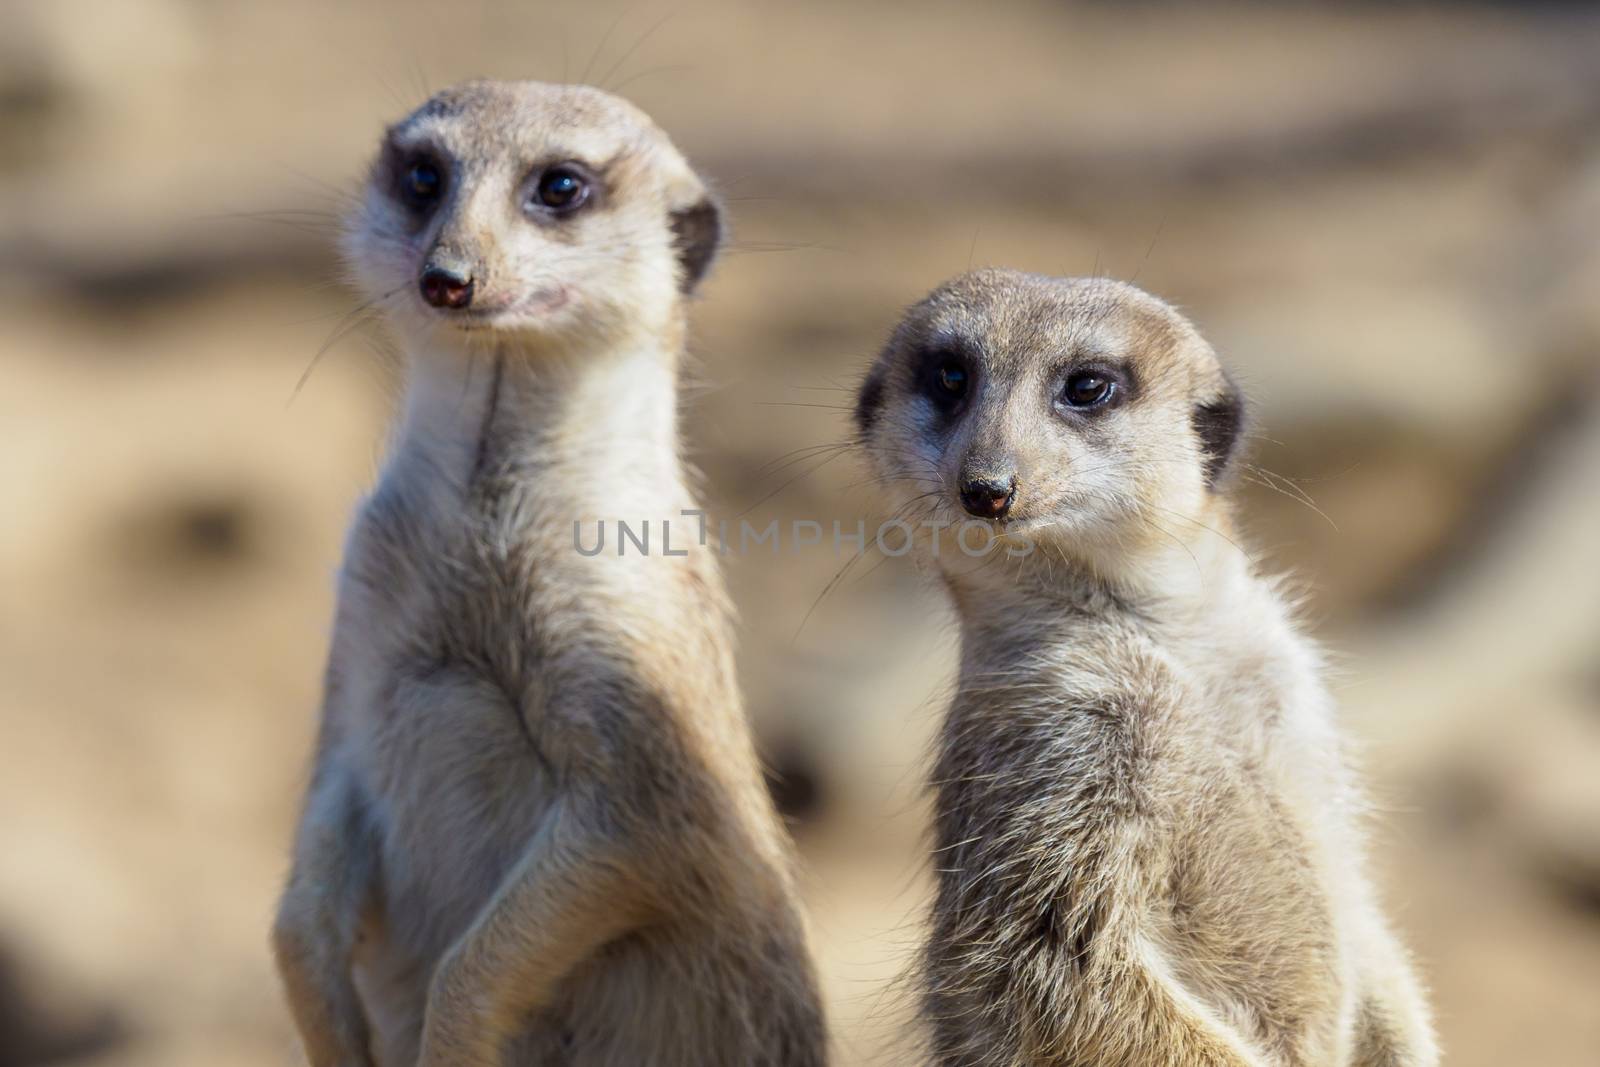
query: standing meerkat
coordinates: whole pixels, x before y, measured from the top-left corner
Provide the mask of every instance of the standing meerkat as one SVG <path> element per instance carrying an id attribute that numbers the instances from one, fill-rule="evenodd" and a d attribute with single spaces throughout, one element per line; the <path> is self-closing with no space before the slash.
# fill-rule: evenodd
<path id="1" fill-rule="evenodd" d="M 378 485 L 361 507 L 346 546 L 315 766 L 273 939 L 293 1013 L 314 1067 L 380 1067 L 816 1065 L 825 1061 L 823 1024 L 787 840 L 766 796 L 735 681 L 728 603 L 710 550 L 699 545 L 677 428 L 677 377 L 685 339 L 685 297 L 705 273 L 720 240 L 719 208 L 669 139 L 630 103 L 589 87 L 479 81 L 442 92 L 388 131 L 344 243 L 356 282 L 385 316 L 410 359 L 405 411 Z M 680 520 L 651 553 L 585 555 L 577 549 L 577 522 Z"/>
<path id="2" fill-rule="evenodd" d="M 934 768 L 937 887 L 922 970 L 924 1011 L 935 1061 L 948 1067 L 1288 1067 L 1422 1067 L 1438 1060 L 1426 1007 L 1406 955 L 1387 928 L 1362 869 L 1361 798 L 1345 759 L 1315 648 L 1296 629 L 1284 597 L 1235 546 L 1224 484 L 1240 442 L 1244 403 L 1210 347 L 1176 310 L 1127 284 L 983 270 L 950 281 L 910 311 L 865 379 L 856 411 L 861 442 L 878 474 L 897 491 L 906 516 L 926 519 L 923 553 L 947 586 L 962 623 L 961 669 Z M 967 554 L 993 536 L 986 556 Z"/>

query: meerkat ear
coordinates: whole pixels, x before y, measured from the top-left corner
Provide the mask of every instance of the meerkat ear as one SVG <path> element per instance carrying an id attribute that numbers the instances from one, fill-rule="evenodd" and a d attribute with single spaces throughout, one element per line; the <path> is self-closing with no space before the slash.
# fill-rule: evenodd
<path id="1" fill-rule="evenodd" d="M 1208 488 L 1215 489 L 1231 471 L 1245 435 L 1247 412 L 1243 393 L 1231 376 L 1224 372 L 1220 395 L 1196 405 L 1192 413 L 1191 421 L 1200 444 L 1205 480 Z"/>
<path id="2" fill-rule="evenodd" d="M 717 198 L 697 178 L 686 186 L 669 209 L 675 249 L 680 266 L 680 290 L 687 295 L 694 291 L 707 272 L 721 245 L 724 232 L 723 212 Z"/>
<path id="3" fill-rule="evenodd" d="M 870 370 L 859 388 L 854 409 L 854 419 L 858 433 L 863 439 L 868 435 L 877 419 L 884 402 L 886 372 L 881 364 Z"/>

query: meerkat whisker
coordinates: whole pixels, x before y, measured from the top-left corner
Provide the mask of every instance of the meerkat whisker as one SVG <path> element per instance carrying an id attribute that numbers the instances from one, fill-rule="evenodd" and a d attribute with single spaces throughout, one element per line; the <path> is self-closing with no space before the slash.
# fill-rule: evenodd
<path id="1" fill-rule="evenodd" d="M 326 353 L 348 335 L 370 321 L 368 316 L 378 302 L 377 298 L 362 303 L 341 316 L 329 335 L 319 347 L 297 380 L 295 385 L 285 403 L 286 407 L 293 404 Z"/>
<path id="2" fill-rule="evenodd" d="M 758 401 L 756 406 L 773 407 L 809 408 L 836 411 L 852 411 L 851 405 L 835 405 L 806 402 L 776 401 Z"/>
<path id="3" fill-rule="evenodd" d="M 800 447 L 775 457 L 757 469 L 756 476 L 758 480 L 777 474 L 799 462 L 833 451 L 845 451 L 852 447 L 852 442 L 833 442 Z"/>
<path id="4" fill-rule="evenodd" d="M 628 87 L 646 78 L 662 74 L 684 72 L 696 69 L 693 64 L 679 63 L 661 65 L 636 72 L 617 84 L 612 91 L 619 93 Z"/>
<path id="5" fill-rule="evenodd" d="M 764 495 L 734 516 L 737 520 L 744 518 L 798 482 L 810 477 L 829 465 L 845 452 L 841 450 L 828 455 L 810 467 L 795 475 Z M 808 460 L 816 457 L 805 457 Z"/>
<path id="6" fill-rule="evenodd" d="M 677 14 L 676 10 L 669 10 L 647 28 L 621 55 L 604 74 L 594 80 L 594 85 L 613 93 L 620 92 L 620 86 L 611 86 L 607 84 L 612 76 L 658 31 Z"/>
<path id="7" fill-rule="evenodd" d="M 1319 507 L 1307 492 L 1292 480 L 1255 465 L 1246 465 L 1248 470 L 1260 477 L 1250 479 L 1253 483 L 1286 496 L 1304 505 L 1326 522 L 1336 533 L 1340 532 L 1337 523 Z M 1285 490 L 1284 485 L 1290 486 Z"/>

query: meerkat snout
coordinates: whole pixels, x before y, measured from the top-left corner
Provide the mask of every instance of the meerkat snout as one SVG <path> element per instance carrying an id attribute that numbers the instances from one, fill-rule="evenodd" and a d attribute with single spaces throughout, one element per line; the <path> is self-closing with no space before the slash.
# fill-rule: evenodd
<path id="1" fill-rule="evenodd" d="M 471 305 L 474 287 L 474 278 L 459 267 L 437 265 L 431 263 L 424 268 L 419 281 L 420 290 L 426 302 L 432 307 L 444 309 L 465 309 Z"/>
<path id="2" fill-rule="evenodd" d="M 963 508 L 972 516 L 982 519 L 1003 519 L 1010 509 L 1017 493 L 1017 479 L 1013 474 L 1005 477 L 989 476 L 977 476 L 964 479 L 960 489 L 960 498 Z"/>

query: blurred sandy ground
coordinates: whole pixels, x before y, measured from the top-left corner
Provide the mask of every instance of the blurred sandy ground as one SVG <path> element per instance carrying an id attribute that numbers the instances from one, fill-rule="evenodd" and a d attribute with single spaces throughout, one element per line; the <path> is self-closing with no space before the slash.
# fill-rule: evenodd
<path id="1" fill-rule="evenodd" d="M 1453 1064 L 1600 1064 L 1600 409 L 1600 13 L 1583 6 L 753 4 L 603 5 L 15 0 L 0 5 L 0 949 L 0 1063 L 293 1064 L 297 1056 L 263 944 L 309 744 L 342 525 L 373 471 L 395 378 L 367 331 L 334 345 L 291 405 L 296 380 L 353 301 L 337 287 L 328 230 L 381 128 L 432 89 L 469 74 L 602 80 L 645 105 L 728 193 L 738 237 L 697 309 L 698 378 L 686 424 L 722 515 L 856 517 L 875 505 L 853 457 L 762 469 L 790 449 L 842 440 L 849 383 L 907 302 L 969 263 L 1130 277 L 1187 307 L 1242 373 L 1264 416 L 1246 501 L 1252 546 L 1305 581 L 1308 620 L 1335 651 L 1349 724 L 1362 740 L 1381 818 L 1374 864 L 1432 987 Z M 788 775 L 843 1064 L 894 1063 L 907 1000 L 898 984 L 922 899 L 920 757 L 946 682 L 953 637 L 935 601 L 898 565 L 858 567 L 807 616 L 841 561 L 822 551 L 729 564 L 744 617 L 744 676 L 767 753 Z"/>

